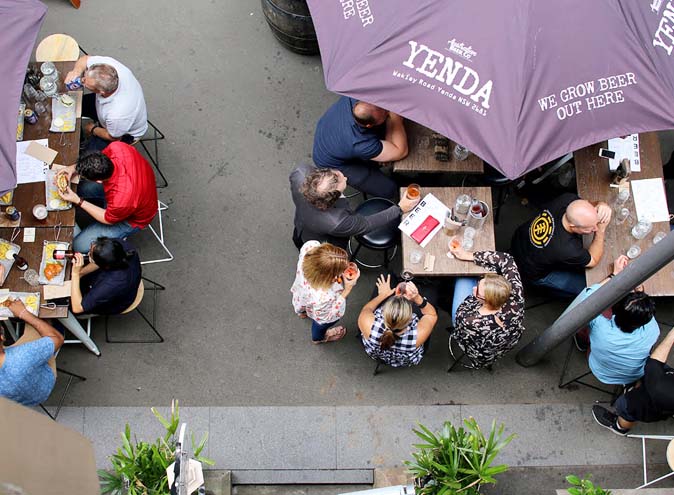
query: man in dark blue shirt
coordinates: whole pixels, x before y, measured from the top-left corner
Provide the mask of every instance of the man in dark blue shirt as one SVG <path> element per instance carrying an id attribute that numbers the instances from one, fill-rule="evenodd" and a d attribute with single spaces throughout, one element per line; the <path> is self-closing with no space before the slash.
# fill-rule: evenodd
<path id="1" fill-rule="evenodd" d="M 99 237 L 92 245 L 89 252 L 90 263 L 84 266 L 83 256 L 79 253 L 75 254 L 71 276 L 71 301 L 73 314 L 85 313 L 109 315 L 119 314 L 126 310 L 135 300 L 141 280 L 141 269 L 140 260 L 138 255 L 128 241 L 103 237 Z"/>
<path id="2" fill-rule="evenodd" d="M 351 186 L 367 194 L 391 199 L 395 197 L 397 189 L 395 182 L 380 171 L 379 164 L 400 160 L 408 154 L 407 138 L 402 117 L 374 105 L 346 97 L 341 97 L 338 101 L 330 107 L 318 122 L 314 136 L 313 159 L 318 167 L 338 169 L 346 176 Z"/>

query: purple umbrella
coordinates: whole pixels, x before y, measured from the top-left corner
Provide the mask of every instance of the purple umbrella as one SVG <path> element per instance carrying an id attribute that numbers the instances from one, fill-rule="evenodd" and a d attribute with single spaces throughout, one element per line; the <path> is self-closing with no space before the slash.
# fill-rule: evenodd
<path id="1" fill-rule="evenodd" d="M 674 42 L 674 1 L 594 0 L 531 1 L 527 0 L 308 0 L 320 47 L 326 83 L 330 90 L 385 107 L 463 144 L 508 177 L 515 178 L 540 165 L 573 151 L 606 139 L 631 133 L 674 128 L 674 65 L 670 56 Z"/>
<path id="2" fill-rule="evenodd" d="M 23 83 L 30 55 L 47 9 L 43 3 L 37 0 L 0 0 L 0 51 L 3 55 L 0 59 L 0 124 L 0 193 L 16 187 L 16 140 L 17 118 Z"/>

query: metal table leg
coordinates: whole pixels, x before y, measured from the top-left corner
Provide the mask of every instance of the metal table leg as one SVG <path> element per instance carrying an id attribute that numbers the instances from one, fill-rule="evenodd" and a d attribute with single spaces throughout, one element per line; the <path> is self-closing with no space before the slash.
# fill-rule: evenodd
<path id="1" fill-rule="evenodd" d="M 79 322 L 72 313 L 71 311 L 68 311 L 68 316 L 65 318 L 59 318 L 59 321 L 72 333 L 92 352 L 99 357 L 101 354 L 97 346 L 86 332 Z"/>

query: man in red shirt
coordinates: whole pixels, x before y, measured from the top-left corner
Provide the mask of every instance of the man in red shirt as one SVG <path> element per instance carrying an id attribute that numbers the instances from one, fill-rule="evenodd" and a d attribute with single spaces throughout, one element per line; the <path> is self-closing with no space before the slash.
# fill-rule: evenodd
<path id="1" fill-rule="evenodd" d="M 62 198 L 75 204 L 92 217 L 94 221 L 83 230 L 76 226 L 73 247 L 75 251 L 85 253 L 89 251 L 91 243 L 99 237 L 124 238 L 146 227 L 157 213 L 157 197 L 155 176 L 151 167 L 135 148 L 118 140 L 109 144 L 102 152 L 96 151 L 83 154 L 76 165 L 68 167 L 66 172 L 71 179 L 73 174 L 79 174 L 84 180 L 79 183 L 77 194 L 69 186 L 65 192 L 59 192 Z"/>

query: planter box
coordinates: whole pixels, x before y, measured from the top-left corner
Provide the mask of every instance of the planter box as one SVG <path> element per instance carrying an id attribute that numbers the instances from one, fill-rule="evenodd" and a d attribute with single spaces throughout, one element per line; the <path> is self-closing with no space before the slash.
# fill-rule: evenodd
<path id="1" fill-rule="evenodd" d="M 631 489 L 609 489 L 612 495 L 672 495 L 672 488 L 646 488 L 641 490 Z M 555 491 L 557 495 L 568 495 L 567 489 L 559 489 Z"/>

